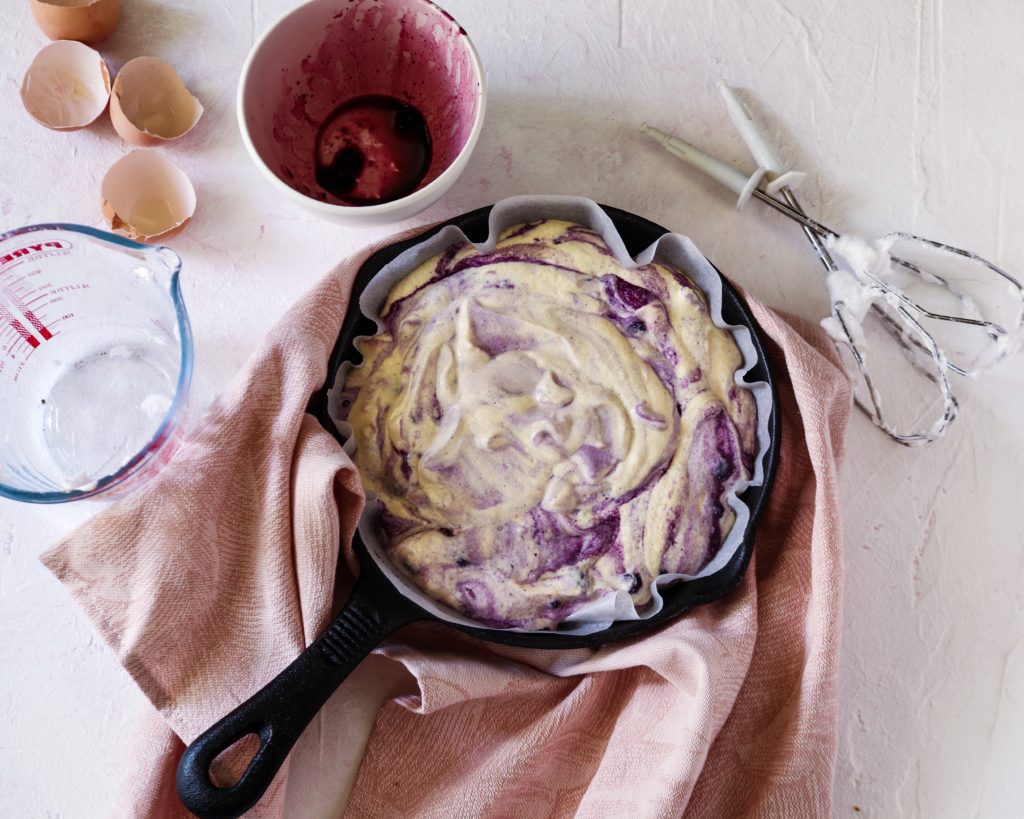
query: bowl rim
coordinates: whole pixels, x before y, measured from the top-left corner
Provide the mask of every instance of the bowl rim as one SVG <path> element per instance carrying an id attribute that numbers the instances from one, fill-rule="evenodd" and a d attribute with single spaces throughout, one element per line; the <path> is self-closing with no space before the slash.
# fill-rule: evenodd
<path id="1" fill-rule="evenodd" d="M 458 20 L 432 0 L 417 0 L 438 10 L 463 32 L 478 82 L 476 115 L 468 138 L 453 160 L 444 171 L 426 185 L 401 198 L 375 205 L 360 206 L 340 205 L 319 200 L 297 191 L 281 179 L 269 166 L 260 154 L 253 141 L 246 120 L 245 94 L 255 57 L 285 21 L 310 6 L 328 3 L 337 3 L 341 0 L 307 0 L 282 14 L 267 27 L 249 50 L 240 74 L 236 96 L 236 116 L 243 143 L 252 161 L 272 184 L 294 202 L 320 215 L 328 217 L 351 216 L 354 221 L 371 221 L 376 217 L 398 214 L 418 205 L 426 206 L 451 185 L 462 171 L 474 149 L 482 130 L 486 110 L 487 92 L 486 77 L 482 61 L 472 39 Z"/>

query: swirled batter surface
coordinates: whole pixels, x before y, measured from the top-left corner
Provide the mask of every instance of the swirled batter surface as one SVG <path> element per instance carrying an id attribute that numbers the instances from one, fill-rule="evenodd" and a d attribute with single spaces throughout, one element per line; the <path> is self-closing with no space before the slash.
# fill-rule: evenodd
<path id="1" fill-rule="evenodd" d="M 743 357 L 729 333 L 713 325 L 703 294 L 679 271 L 657 262 L 634 269 L 622 267 L 597 232 L 579 225 L 549 220 L 509 228 L 491 254 L 461 244 L 422 264 L 394 288 L 380 311 L 385 329 L 359 345 L 365 362 L 348 375 L 343 400 L 356 440 L 355 456 L 365 486 L 382 501 L 384 533 L 390 557 L 426 594 L 487 625 L 550 629 L 583 604 L 616 590 L 625 590 L 639 607 L 650 600 L 652 582 L 660 573 L 696 573 L 712 558 L 735 519 L 724 499 L 737 480 L 750 475 L 755 447 L 755 406 L 751 394 L 733 382 Z"/>

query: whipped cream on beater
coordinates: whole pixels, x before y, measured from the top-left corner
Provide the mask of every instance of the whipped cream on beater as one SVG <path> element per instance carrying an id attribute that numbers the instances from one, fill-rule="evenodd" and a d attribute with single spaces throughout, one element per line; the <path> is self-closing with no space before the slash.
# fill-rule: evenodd
<path id="1" fill-rule="evenodd" d="M 743 357 L 729 333 L 712 324 L 703 295 L 678 271 L 657 263 L 633 269 L 623 267 L 594 230 L 550 219 L 508 229 L 491 254 L 461 244 L 422 264 L 393 289 L 381 310 L 383 330 L 359 344 L 365 362 L 349 374 L 345 387 L 362 480 L 380 500 L 389 557 L 428 595 L 486 624 L 535 628 L 553 627 L 580 605 L 619 589 L 628 592 L 638 606 L 650 600 L 651 581 L 663 573 L 695 574 L 712 557 L 734 521 L 724 498 L 737 481 L 751 474 L 757 412 L 750 394 L 733 382 Z"/>

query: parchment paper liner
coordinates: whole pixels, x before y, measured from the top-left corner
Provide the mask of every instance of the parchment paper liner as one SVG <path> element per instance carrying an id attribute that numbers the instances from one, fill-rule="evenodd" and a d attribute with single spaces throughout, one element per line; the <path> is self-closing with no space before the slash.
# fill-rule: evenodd
<path id="1" fill-rule="evenodd" d="M 593 201 L 578 197 L 552 196 L 517 196 L 497 202 L 489 216 L 489 237 L 484 243 L 473 245 L 482 252 L 494 251 L 499 234 L 510 226 L 540 219 L 560 219 L 588 226 L 600 233 L 621 264 L 631 268 L 648 264 L 653 258 L 682 270 L 706 296 L 714 325 L 730 330 L 745 359 L 734 380 L 753 394 L 757 408 L 757 449 L 752 480 L 737 483 L 726 499 L 736 516 L 734 524 L 713 559 L 698 575 L 662 574 L 652 583 L 652 601 L 639 612 L 626 592 L 620 590 L 578 608 L 551 633 L 582 635 L 604 630 L 616 621 L 646 619 L 660 611 L 664 603 L 660 590 L 673 583 L 710 575 L 728 564 L 741 543 L 749 520 L 750 510 L 737 496 L 749 486 L 764 482 L 764 457 L 770 446 L 768 421 L 772 406 L 771 388 L 764 382 L 745 383 L 743 376 L 759 362 L 747 327 L 727 324 L 721 315 L 722 287 L 719 275 L 689 239 L 676 233 L 666 234 L 632 260 L 610 217 Z M 449 225 L 435 235 L 408 249 L 387 265 L 367 284 L 359 300 L 360 311 L 382 328 L 378 311 L 395 284 L 424 262 L 440 254 L 450 246 L 469 242 L 462 230 Z M 484 626 L 426 595 L 390 562 L 376 523 L 380 510 L 379 502 L 370 497 L 358 528 L 369 553 L 398 590 L 422 608 L 445 621 L 478 628 Z M 328 394 L 328 411 L 341 432 L 348 437 L 345 450 L 354 455 L 355 444 L 350 425 L 340 419 L 340 394 L 351 365 L 343 363 Z"/>

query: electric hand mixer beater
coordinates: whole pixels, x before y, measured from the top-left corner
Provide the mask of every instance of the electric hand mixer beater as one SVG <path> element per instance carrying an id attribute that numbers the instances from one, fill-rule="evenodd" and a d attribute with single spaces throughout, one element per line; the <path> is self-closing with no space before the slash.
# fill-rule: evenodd
<path id="1" fill-rule="evenodd" d="M 994 264 L 969 251 L 903 232 L 890 233 L 872 247 L 856 237 L 844 236 L 807 215 L 793 193 L 806 176 L 783 165 L 750 112 L 725 83 L 719 83 L 730 117 L 758 164 L 758 170 L 749 176 L 685 141 L 645 124 L 640 128 L 672 154 L 699 169 L 738 195 L 738 208 L 754 197 L 800 225 L 826 270 L 833 315 L 821 323 L 835 341 L 853 375 L 860 375 L 854 400 L 879 428 L 899 443 L 910 446 L 921 445 L 940 438 L 959 411 L 948 373 L 971 377 L 991 368 L 1020 348 L 1024 315 L 1024 288 L 1018 280 Z M 868 366 L 868 344 L 863 327 L 869 318 L 897 343 L 899 353 L 936 393 L 941 405 L 931 426 L 916 428 L 917 418 L 908 423 L 893 421 L 884 409 L 880 392 Z M 968 291 L 974 285 L 1006 287 L 995 306 L 985 306 Z M 993 321 L 993 313 L 1008 314 L 1001 322 Z M 840 256 L 845 266 L 838 265 L 833 254 Z"/>

